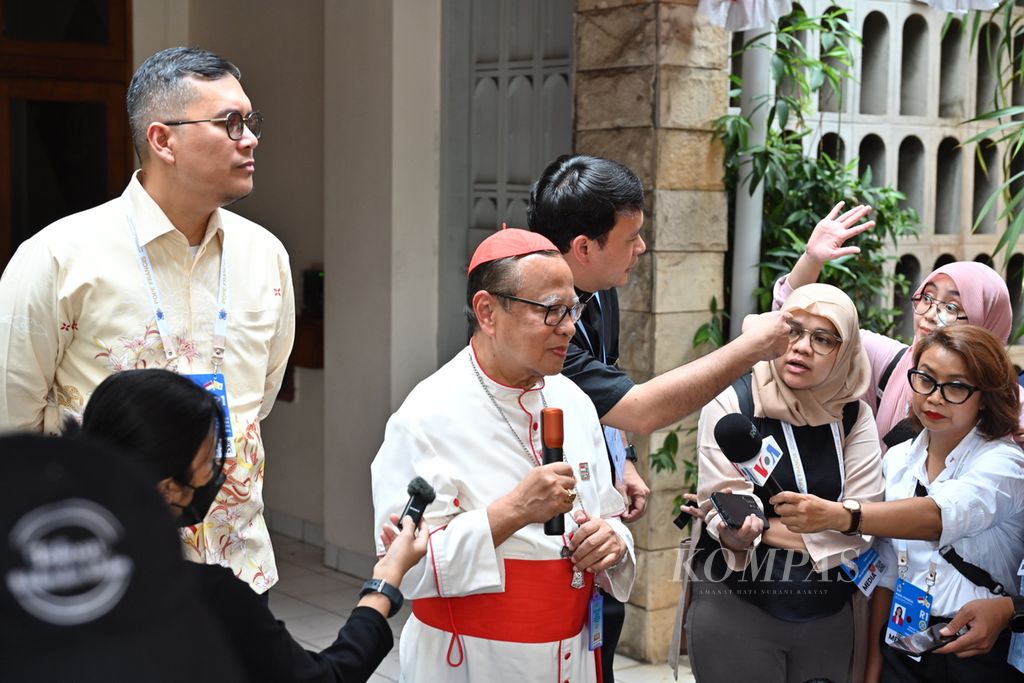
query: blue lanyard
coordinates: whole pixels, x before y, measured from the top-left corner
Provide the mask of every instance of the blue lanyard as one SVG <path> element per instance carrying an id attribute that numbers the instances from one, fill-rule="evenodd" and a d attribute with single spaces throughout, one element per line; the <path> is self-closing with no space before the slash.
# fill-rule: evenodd
<path id="1" fill-rule="evenodd" d="M 595 357 L 597 356 L 597 351 L 584 326 L 582 320 L 577 323 L 577 327 Z M 599 328 L 603 328 L 603 309 L 600 302 L 599 293 L 595 292 L 592 298 L 597 304 Z M 607 359 L 606 342 L 605 337 L 602 333 L 603 329 L 598 329 L 601 345 L 601 354 L 602 362 L 607 363 Z"/>

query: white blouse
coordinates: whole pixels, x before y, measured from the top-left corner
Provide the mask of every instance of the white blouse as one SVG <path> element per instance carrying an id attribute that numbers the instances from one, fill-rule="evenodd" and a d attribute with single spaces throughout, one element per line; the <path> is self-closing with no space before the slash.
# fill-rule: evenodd
<path id="1" fill-rule="evenodd" d="M 929 484 L 927 470 L 929 434 L 926 429 L 915 439 L 893 447 L 883 460 L 887 500 L 899 500 L 914 496 L 918 481 L 941 510 L 942 532 L 939 542 L 906 540 L 909 565 L 906 579 L 923 590 L 931 561 L 935 561 L 937 568 L 936 582 L 931 591 L 933 598 L 932 615 L 951 617 L 966 603 L 975 599 L 993 597 L 986 588 L 975 585 L 934 552 L 950 544 L 963 559 L 984 569 L 1011 594 L 1017 594 L 1017 568 L 1024 551 L 1024 454 L 1018 446 L 1006 440 L 986 440 L 973 429 L 947 457 L 943 471 Z M 887 564 L 879 584 L 892 590 L 898 577 L 896 544 L 892 539 L 879 539 L 877 544 L 881 559 Z"/>

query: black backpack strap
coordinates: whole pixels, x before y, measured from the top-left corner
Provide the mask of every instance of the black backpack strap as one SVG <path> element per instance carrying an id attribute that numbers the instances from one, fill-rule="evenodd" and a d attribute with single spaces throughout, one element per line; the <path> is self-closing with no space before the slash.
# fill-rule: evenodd
<path id="1" fill-rule="evenodd" d="M 852 429 L 856 423 L 859 416 L 860 408 L 860 400 L 855 400 L 845 404 L 843 408 L 842 421 L 844 437 L 848 437 Z"/>
<path id="2" fill-rule="evenodd" d="M 732 387 L 736 393 L 738 401 L 740 413 L 754 421 L 754 406 L 752 390 L 752 373 L 748 372 L 737 379 L 732 385 Z"/>
<path id="3" fill-rule="evenodd" d="M 963 559 L 950 544 L 940 548 L 939 553 L 945 560 L 967 579 L 976 585 L 985 588 L 995 595 L 1000 596 L 1006 596 L 1007 594 L 1002 584 L 995 581 L 988 571 Z"/>
<path id="4" fill-rule="evenodd" d="M 881 376 L 877 387 L 876 394 L 877 400 L 881 401 L 885 389 L 891 376 L 899 362 L 910 347 L 908 346 L 900 350 L 889 363 Z"/>

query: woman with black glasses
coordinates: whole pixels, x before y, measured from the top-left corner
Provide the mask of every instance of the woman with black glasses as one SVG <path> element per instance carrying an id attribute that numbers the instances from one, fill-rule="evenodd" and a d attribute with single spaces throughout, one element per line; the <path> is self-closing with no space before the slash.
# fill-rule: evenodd
<path id="1" fill-rule="evenodd" d="M 912 367 L 906 376 L 911 395 L 912 420 L 920 435 L 891 449 L 883 461 L 887 502 L 863 504 L 860 527 L 864 534 L 886 537 L 876 544 L 882 562 L 886 565 L 872 600 L 872 634 L 878 634 L 880 645 L 870 653 L 867 681 L 1011 681 L 1024 677 L 1007 663 L 1010 634 L 1006 631 L 988 654 L 965 659 L 933 652 L 915 660 L 889 646 L 904 632 L 920 631 L 933 624 L 948 622 L 964 604 L 977 599 L 1016 593 L 1018 564 L 1024 552 L 1024 452 L 1007 437 L 1015 431 L 1020 410 L 1015 373 L 999 339 L 986 330 L 969 324 L 935 330 L 915 344 Z M 785 491 L 771 501 L 786 528 L 801 533 L 839 528 L 849 519 L 846 511 L 832 501 Z M 899 610 L 904 622 L 897 629 L 887 622 Z"/>

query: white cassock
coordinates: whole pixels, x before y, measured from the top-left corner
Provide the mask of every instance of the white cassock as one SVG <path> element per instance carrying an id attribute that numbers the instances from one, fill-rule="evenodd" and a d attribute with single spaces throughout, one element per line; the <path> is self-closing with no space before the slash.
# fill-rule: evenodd
<path id="1" fill-rule="evenodd" d="M 523 681 L 596 682 L 595 653 L 588 649 L 587 612 L 594 588 L 574 589 L 570 561 L 559 558 L 564 537 L 545 535 L 542 524 L 528 524 L 495 549 L 485 508 L 520 484 L 542 456 L 540 420 L 542 407 L 562 408 L 564 415 L 564 453 L 577 479 L 577 502 L 591 518 L 603 517 L 627 544 L 627 555 L 619 565 L 596 576 L 596 584 L 623 602 L 627 599 L 636 573 L 632 536 L 618 517 L 624 512 L 624 500 L 613 485 L 603 434 L 593 403 L 574 383 L 561 375 L 551 376 L 529 390 L 505 386 L 486 377 L 468 346 L 438 371 L 417 385 L 387 423 L 384 441 L 371 466 L 376 530 L 388 522 L 388 514 L 401 512 L 409 498 L 405 488 L 413 477 L 420 476 L 434 487 L 437 497 L 423 515 L 431 532 L 427 556 L 407 573 L 400 590 L 413 602 L 413 612 L 400 637 L 401 680 L 409 683 Z M 565 517 L 566 539 L 577 527 L 569 513 Z M 486 393 L 494 397 L 510 425 Z M 378 555 L 385 550 L 377 539 Z"/>

